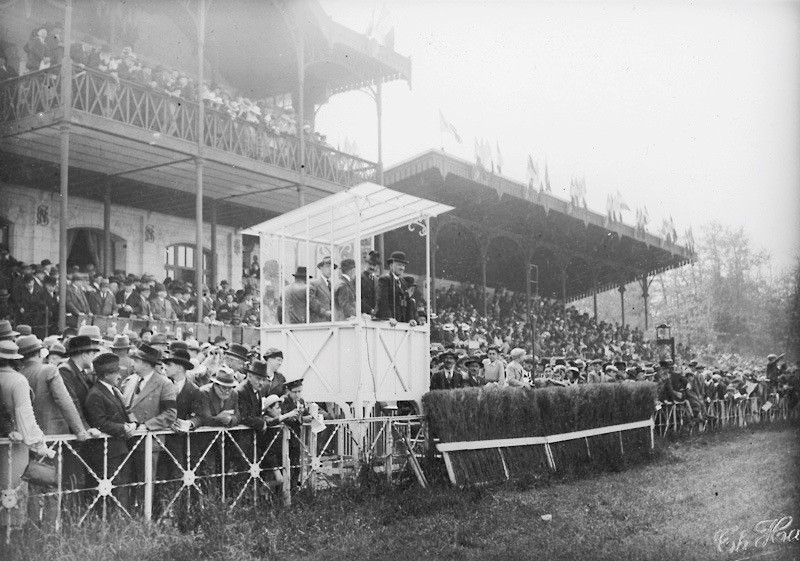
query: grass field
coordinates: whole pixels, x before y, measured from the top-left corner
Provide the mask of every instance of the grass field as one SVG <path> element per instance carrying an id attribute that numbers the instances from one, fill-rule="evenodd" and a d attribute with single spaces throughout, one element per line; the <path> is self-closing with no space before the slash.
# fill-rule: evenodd
<path id="1" fill-rule="evenodd" d="M 661 560 L 694 559 L 765 560 L 800 559 L 800 541 L 758 547 L 753 526 L 760 521 L 792 516 L 791 528 L 800 529 L 800 429 L 795 424 L 747 430 L 735 430 L 659 445 L 654 462 L 617 473 L 608 473 L 570 480 L 514 482 L 487 489 L 462 491 L 441 487 L 426 491 L 411 485 L 402 490 L 352 488 L 297 502 L 292 508 L 239 512 L 233 515 L 208 516 L 195 534 L 180 534 L 176 530 L 129 523 L 104 531 L 95 526 L 79 530 L 64 539 L 27 533 L 25 547 L 14 547 L 9 558 L 41 561 L 46 559 L 89 561 L 170 559 L 198 561 L 208 559 L 279 559 L 283 561 L 306 559 L 406 559 L 418 561 L 426 559 L 508 560 L 517 559 L 650 559 Z M 719 552 L 714 532 L 735 526 L 746 531 L 747 549 Z M 730 534 L 734 541 L 721 544 L 732 549 L 739 534 Z M 544 514 L 552 514 L 552 521 L 541 520 Z"/>

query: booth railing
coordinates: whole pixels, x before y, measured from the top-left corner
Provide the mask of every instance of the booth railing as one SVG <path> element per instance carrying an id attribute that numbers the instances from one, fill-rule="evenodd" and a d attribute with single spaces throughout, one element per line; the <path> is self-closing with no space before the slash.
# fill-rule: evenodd
<path id="1" fill-rule="evenodd" d="M 104 72 L 75 66 L 72 72 L 72 109 L 126 124 L 161 135 L 197 143 L 197 137 L 199 108 L 198 104 L 137 83 L 119 79 Z M 250 122 L 221 110 L 206 105 L 203 141 L 205 146 L 300 173 L 303 164 L 300 160 L 299 139 L 296 135 L 278 133 L 268 130 L 263 124 Z M 61 64 L 0 82 L 0 124 L 43 115 L 61 107 Z M 367 181 L 374 181 L 377 176 L 377 164 L 312 141 L 307 139 L 305 169 L 310 176 L 348 187 Z"/>
<path id="2" fill-rule="evenodd" d="M 107 434 L 79 443 L 74 435 L 46 436 L 46 443 L 55 452 L 56 484 L 49 488 L 19 480 L 19 451 L 27 452 L 27 447 L 0 438 L 0 463 L 6 476 L 0 483 L 0 527 L 5 526 L 7 540 L 12 529 L 26 519 L 38 525 L 58 529 L 66 524 L 80 525 L 90 518 L 106 520 L 110 516 L 151 519 L 186 516 L 203 500 L 219 500 L 231 509 L 237 505 L 277 501 L 290 505 L 293 494 L 305 489 L 312 493 L 335 486 L 357 475 L 365 464 L 388 479 L 405 470 L 410 455 L 423 455 L 427 444 L 425 419 L 419 415 L 327 420 L 323 430 L 314 433 L 308 424 L 296 431 L 284 425 L 260 434 L 246 427 L 219 428 L 203 427 L 189 433 L 166 431 L 138 432 L 126 441 L 128 451 L 121 454 Z"/>

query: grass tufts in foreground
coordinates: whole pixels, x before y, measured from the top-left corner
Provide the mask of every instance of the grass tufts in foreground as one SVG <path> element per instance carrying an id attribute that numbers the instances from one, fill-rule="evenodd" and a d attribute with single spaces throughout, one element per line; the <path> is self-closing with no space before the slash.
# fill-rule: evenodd
<path id="1" fill-rule="evenodd" d="M 192 532 L 183 534 L 173 528 L 118 521 L 106 527 L 96 524 L 65 531 L 63 538 L 29 531 L 8 551 L 0 553 L 1 560 L 129 561 L 171 560 L 180 561 L 278 559 L 282 561 L 360 559 L 426 560 L 431 559 L 502 561 L 529 559 L 592 560 L 642 559 L 655 560 L 725 559 L 732 561 L 762 552 L 754 550 L 735 555 L 717 551 L 713 534 L 725 527 L 751 528 L 760 520 L 794 515 L 794 527 L 799 527 L 797 466 L 800 462 L 800 428 L 795 424 L 786 424 L 705 434 L 677 443 L 660 442 L 655 461 L 618 473 L 605 473 L 579 479 L 568 476 L 546 479 L 532 477 L 493 487 L 461 490 L 438 486 L 424 491 L 414 484 L 392 489 L 372 483 L 363 486 L 353 485 L 313 498 L 300 495 L 292 507 L 236 509 L 229 513 L 220 505 L 207 504 Z M 767 560 L 800 558 L 797 547 L 776 545 Z"/>

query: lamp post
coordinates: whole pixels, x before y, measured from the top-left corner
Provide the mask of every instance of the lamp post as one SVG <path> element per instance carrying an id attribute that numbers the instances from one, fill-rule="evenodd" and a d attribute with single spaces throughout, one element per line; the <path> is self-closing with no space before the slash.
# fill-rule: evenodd
<path id="1" fill-rule="evenodd" d="M 671 336 L 671 327 L 664 323 L 662 323 L 656 327 L 656 343 L 659 348 L 659 355 L 661 345 L 669 345 L 670 349 L 670 357 L 674 364 L 675 358 L 675 348 L 674 337 Z"/>

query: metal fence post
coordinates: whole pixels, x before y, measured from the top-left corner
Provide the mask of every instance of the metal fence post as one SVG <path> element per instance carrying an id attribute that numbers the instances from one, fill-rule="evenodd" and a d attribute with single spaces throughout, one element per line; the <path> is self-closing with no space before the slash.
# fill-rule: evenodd
<path id="1" fill-rule="evenodd" d="M 152 518 L 153 496 L 153 439 L 152 434 L 148 433 L 144 435 L 145 440 L 144 445 L 144 516 L 145 520 L 149 522 Z"/>
<path id="2" fill-rule="evenodd" d="M 285 506 L 291 506 L 291 469 L 289 453 L 290 429 L 284 424 L 282 431 L 282 455 L 283 477 L 283 500 Z"/>
<path id="3" fill-rule="evenodd" d="M 317 433 L 309 429 L 304 426 L 303 429 L 308 430 L 309 436 L 308 440 L 309 446 L 309 466 L 308 479 L 311 489 L 313 495 L 316 495 L 317 487 L 317 475 L 316 471 L 318 466 L 322 464 L 318 461 L 317 452 Z"/>
<path id="4" fill-rule="evenodd" d="M 394 458 L 393 424 L 390 417 L 385 422 L 384 432 L 385 446 L 385 472 L 387 483 L 391 485 L 392 481 Z"/>

